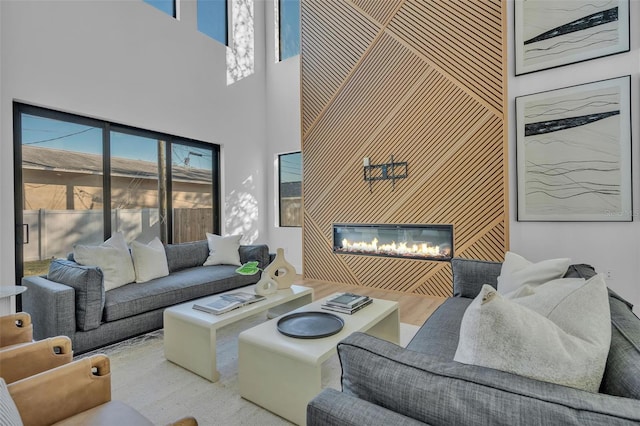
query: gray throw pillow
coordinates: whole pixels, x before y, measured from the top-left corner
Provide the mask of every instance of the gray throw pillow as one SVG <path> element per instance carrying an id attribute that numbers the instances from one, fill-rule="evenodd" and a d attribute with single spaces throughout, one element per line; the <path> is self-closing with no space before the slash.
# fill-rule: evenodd
<path id="1" fill-rule="evenodd" d="M 475 298 L 479 293 L 483 285 L 488 284 L 497 289 L 497 279 L 501 272 L 502 262 L 497 262 L 471 259 L 457 258 L 451 259 L 451 264 L 453 275 L 453 279 L 454 297 L 460 297 Z"/>
<path id="2" fill-rule="evenodd" d="M 62 259 L 54 259 L 51 263 L 47 277 L 49 280 L 67 285 L 75 289 L 75 299 L 76 325 L 79 330 L 86 331 L 94 329 L 100 326 L 105 300 L 105 291 L 103 283 L 104 277 L 100 268 L 93 266 L 84 266 L 68 260 Z"/>
<path id="3" fill-rule="evenodd" d="M 174 244 L 169 244 L 165 246 L 165 250 L 169 272 L 173 272 L 184 269 L 203 265 L 209 253 L 209 248 L 206 240 L 202 240 L 194 242 Z"/>
<path id="4" fill-rule="evenodd" d="M 242 264 L 252 261 L 258 261 L 258 267 L 262 269 L 266 268 L 269 265 L 270 261 L 268 246 L 264 244 L 258 244 L 254 245 L 241 245 L 239 249 L 240 259 Z"/>
<path id="5" fill-rule="evenodd" d="M 611 314 L 612 338 L 605 371 L 600 391 L 612 395 L 635 399 L 640 399 L 640 320 L 632 311 L 629 303 L 616 294 L 609 290 L 609 301 Z"/>

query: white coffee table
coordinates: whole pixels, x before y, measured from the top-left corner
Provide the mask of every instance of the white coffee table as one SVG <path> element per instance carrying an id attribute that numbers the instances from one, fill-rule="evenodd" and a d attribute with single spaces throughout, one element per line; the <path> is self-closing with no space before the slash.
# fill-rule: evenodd
<path id="1" fill-rule="evenodd" d="M 359 331 L 399 344 L 400 328 L 398 302 L 375 299 L 372 304 L 351 315 L 322 310 L 320 306 L 326 298 L 297 309 L 292 312 L 317 311 L 334 313 L 344 319 L 345 325 L 339 333 L 319 339 L 301 339 L 285 336 L 277 330 L 278 317 L 239 334 L 239 386 L 241 396 L 286 419 L 300 425 L 306 424 L 306 407 L 309 401 L 321 391 L 321 365 L 336 353 L 337 343 L 354 332 Z"/>
<path id="2" fill-rule="evenodd" d="M 313 289 L 301 286 L 292 285 L 290 289 L 280 290 L 261 301 L 218 315 L 210 314 L 192 308 L 194 303 L 208 303 L 218 298 L 223 293 L 195 300 L 165 309 L 163 317 L 164 325 L 164 352 L 167 359 L 213 382 L 219 380 L 219 374 L 216 367 L 216 331 L 221 328 L 253 315 L 269 310 L 273 311 L 270 317 L 289 311 L 312 302 Z M 244 292 L 253 292 L 253 286 L 228 291 L 225 293 Z"/>

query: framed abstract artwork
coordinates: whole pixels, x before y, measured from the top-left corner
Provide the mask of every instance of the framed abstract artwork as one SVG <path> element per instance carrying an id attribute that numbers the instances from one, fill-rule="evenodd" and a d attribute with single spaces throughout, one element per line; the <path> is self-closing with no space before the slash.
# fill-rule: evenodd
<path id="1" fill-rule="evenodd" d="M 630 76 L 626 76 L 544 92 L 516 97 L 516 129 L 517 221 L 632 221 L 630 82 Z"/>
<path id="2" fill-rule="evenodd" d="M 516 0 L 514 5 L 515 51 L 515 74 L 519 75 L 623 52 L 630 51 L 629 0 L 605 0 L 601 1 L 585 0 Z"/>

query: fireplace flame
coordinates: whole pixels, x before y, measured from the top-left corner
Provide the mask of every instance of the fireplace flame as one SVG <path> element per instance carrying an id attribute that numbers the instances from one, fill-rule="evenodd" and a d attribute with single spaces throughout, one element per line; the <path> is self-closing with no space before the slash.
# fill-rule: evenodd
<path id="1" fill-rule="evenodd" d="M 376 237 L 370 242 L 351 242 L 346 238 L 342 240 L 342 250 L 346 251 L 370 253 L 376 254 L 414 256 L 429 256 L 431 257 L 448 256 L 450 253 L 441 253 L 440 246 L 433 246 L 427 243 L 413 244 L 410 246 L 405 242 L 396 243 L 395 241 L 389 244 L 384 244 L 378 245 L 379 241 Z"/>

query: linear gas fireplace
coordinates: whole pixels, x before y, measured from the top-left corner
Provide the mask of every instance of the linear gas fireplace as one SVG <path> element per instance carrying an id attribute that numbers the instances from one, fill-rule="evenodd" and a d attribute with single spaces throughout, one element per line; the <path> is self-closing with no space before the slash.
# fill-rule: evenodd
<path id="1" fill-rule="evenodd" d="M 333 252 L 341 254 L 379 256 L 442 261 L 449 261 L 453 256 L 453 226 L 438 224 L 333 224 Z"/>

